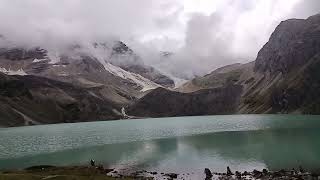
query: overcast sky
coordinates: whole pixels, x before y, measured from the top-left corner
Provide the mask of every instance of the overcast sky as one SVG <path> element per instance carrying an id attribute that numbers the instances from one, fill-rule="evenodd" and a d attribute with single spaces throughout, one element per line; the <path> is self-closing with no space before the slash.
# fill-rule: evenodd
<path id="1" fill-rule="evenodd" d="M 220 66 L 237 62 L 248 62 L 254 60 L 259 50 L 264 45 L 275 28 L 281 21 L 290 18 L 304 18 L 320 12 L 320 0 L 314 0 L 0 0 L 0 33 L 16 44 L 28 46 L 47 46 L 59 48 L 68 43 L 102 41 L 112 36 L 125 42 L 139 54 L 143 57 L 145 62 L 171 74 L 183 77 L 190 77 L 207 73 Z M 157 55 L 159 51 L 170 51 L 176 54 L 167 60 L 160 59 Z"/>

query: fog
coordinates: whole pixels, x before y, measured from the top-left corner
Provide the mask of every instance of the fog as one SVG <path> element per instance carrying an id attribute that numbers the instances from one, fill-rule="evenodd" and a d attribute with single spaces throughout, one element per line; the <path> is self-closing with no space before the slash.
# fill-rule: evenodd
<path id="1" fill-rule="evenodd" d="M 320 12 L 320 1 L 316 0 L 195 0 L 96 0 L 89 1 L 82 0 L 0 0 L 0 33 L 5 39 L 0 42 L 0 47 L 15 46 L 21 46 L 29 48 L 37 46 L 44 47 L 54 54 L 64 51 L 71 44 L 89 44 L 95 42 L 100 42 L 116 40 L 121 40 L 133 49 L 143 60 L 147 64 L 154 66 L 167 74 L 182 78 L 190 78 L 208 73 L 218 67 L 237 62 L 245 63 L 254 60 L 259 50 L 267 41 L 273 31 L 281 21 L 291 18 L 305 18 Z M 161 52 L 172 52 L 173 54 L 165 58 L 160 56 Z"/>

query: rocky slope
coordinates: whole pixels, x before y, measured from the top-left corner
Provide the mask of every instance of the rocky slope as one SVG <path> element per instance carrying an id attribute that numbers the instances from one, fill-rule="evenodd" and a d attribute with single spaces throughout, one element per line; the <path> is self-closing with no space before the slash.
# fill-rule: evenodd
<path id="1" fill-rule="evenodd" d="M 174 92 L 166 89 L 160 88 L 152 91 L 142 98 L 138 100 L 135 104 L 128 109 L 128 114 L 143 117 L 156 117 L 189 116 L 203 115 L 224 114 L 231 114 L 235 112 L 239 104 L 242 87 L 237 85 L 232 85 L 221 88 L 209 89 L 197 91 L 192 93 L 186 93 Z"/>
<path id="2" fill-rule="evenodd" d="M 144 95 L 148 90 L 163 86 L 170 86 L 173 81 L 151 67 L 146 66 L 142 63 L 135 63 L 134 68 L 116 65 L 115 60 L 123 61 L 127 58 L 139 58 L 124 44 L 119 42 L 108 44 L 94 44 L 89 49 L 78 45 L 68 47 L 64 53 L 56 54 L 41 48 L 34 48 L 28 49 L 16 47 L 14 48 L 0 48 L 0 70 L 4 79 L 15 79 L 1 87 L 1 91 L 5 89 L 7 85 L 17 81 L 24 86 L 24 81 L 31 81 L 26 83 L 33 83 L 31 88 L 46 89 L 46 84 L 38 83 L 42 80 L 51 84 L 54 88 L 54 93 L 47 93 L 49 101 L 41 101 L 41 107 L 54 107 L 50 112 L 50 108 L 35 110 L 40 107 L 31 107 L 31 104 L 37 103 L 38 98 L 24 99 L 15 104 L 9 103 L 15 101 L 7 98 L 0 102 L 0 105 L 4 111 L 0 116 L 1 120 L 0 125 L 9 126 L 23 125 L 25 118 L 32 119 L 33 124 L 86 121 L 93 120 L 99 120 L 118 119 L 123 117 L 117 113 L 125 106 L 126 106 L 136 99 Z M 52 105 L 50 101 L 55 101 L 55 98 L 64 98 L 66 94 L 69 96 L 71 92 L 65 92 L 72 86 L 80 91 L 72 92 L 72 99 L 75 95 L 79 98 L 74 100 L 77 104 L 70 107 L 76 106 L 75 112 L 69 112 L 68 107 L 65 108 L 60 102 L 55 104 L 59 104 L 59 109 Z M 84 106 L 81 100 L 83 94 L 87 94 L 82 98 L 89 99 L 94 96 L 103 102 L 97 102 L 92 99 L 96 110 L 90 109 L 82 109 L 77 106 Z M 17 110 L 19 105 L 29 112 L 34 111 L 40 111 L 49 116 L 43 116 L 31 115 L 22 110 Z M 12 91 L 11 96 L 15 97 L 18 91 Z M 111 107 L 105 111 L 104 103 Z M 156 80 L 163 81 L 162 85 L 157 83 Z M 30 105 L 30 109 L 28 110 L 26 104 Z M 59 83 L 59 87 L 54 87 Z M 53 114 L 59 115 L 59 118 Z"/>
<path id="3" fill-rule="evenodd" d="M 146 83 L 154 83 L 153 88 L 160 86 L 170 87 L 174 86 L 174 82 L 166 76 L 152 67 L 145 65 L 142 59 L 123 43 L 119 41 L 103 43 L 95 43 L 84 46 L 78 45 L 71 45 L 61 52 L 57 52 L 50 50 L 49 51 L 39 48 L 27 49 L 16 47 L 18 48 L 0 49 L 0 54 L 1 62 L 0 67 L 3 69 L 15 71 L 20 70 L 28 71 L 27 74 L 39 75 L 43 71 L 42 76 L 46 70 L 58 69 L 57 67 L 68 68 L 64 70 L 72 73 L 77 68 L 72 69 L 68 66 L 76 64 L 83 66 L 88 66 L 91 64 L 98 64 L 115 76 L 120 76 L 123 80 L 126 75 L 125 79 L 138 86 L 137 89 L 141 88 L 143 89 Z M 98 71 L 102 71 L 99 67 Z M 90 70 L 88 67 L 86 71 Z M 65 75 L 68 73 L 61 73 Z"/>
<path id="4" fill-rule="evenodd" d="M 240 113 L 305 113 L 320 114 L 319 103 L 319 96 L 317 92 L 320 92 L 319 85 L 319 75 L 316 69 L 319 69 L 320 57 L 320 13 L 305 20 L 293 19 L 282 22 L 271 36 L 269 41 L 261 50 L 258 54 L 255 64 L 254 69 L 255 76 L 259 76 L 262 78 L 253 80 L 254 86 L 250 87 L 248 91 L 243 96 L 243 102 L 239 109 Z"/>
<path id="5" fill-rule="evenodd" d="M 240 77 L 240 76 L 246 69 L 247 65 L 243 65 L 238 63 L 239 64 L 234 64 L 219 68 L 208 74 L 202 77 L 198 77 L 193 79 L 193 80 L 187 82 L 181 86 L 176 89 L 177 91 L 182 92 L 188 93 L 189 92 L 194 92 L 203 89 L 208 89 L 220 87 L 223 87 L 229 84 L 233 84 L 233 83 L 238 81 Z"/>
<path id="6" fill-rule="evenodd" d="M 282 22 L 279 25 L 271 36 L 269 42 L 259 51 L 256 61 L 246 64 L 241 65 L 237 64 L 221 68 L 203 77 L 197 78 L 183 85 L 177 91 L 186 92 L 191 92 L 202 89 L 221 87 L 231 84 L 241 85 L 243 87 L 242 96 L 237 112 L 240 113 L 295 113 L 320 114 L 319 102 L 319 79 L 320 75 L 317 70 L 320 68 L 320 15 L 318 14 L 305 20 L 299 19 L 293 19 Z"/>
<path id="7" fill-rule="evenodd" d="M 106 98 L 99 92 L 99 88 L 84 89 L 71 84 L 34 76 L 10 76 L 0 73 L 0 126 L 16 126 L 37 124 L 60 123 L 72 122 L 91 121 L 110 119 L 118 119 L 122 117 L 121 113 L 119 112 L 120 106 L 111 101 Z"/>
<path id="8" fill-rule="evenodd" d="M 161 72 L 150 66 L 145 65 L 141 58 L 134 53 L 135 52 L 123 43 L 122 42 L 118 42 L 114 45 L 111 59 L 112 61 L 111 63 L 127 71 L 138 74 L 152 81 L 165 87 L 169 87 L 171 88 L 175 86 L 175 82 L 173 80 L 166 76 L 161 73 Z"/>

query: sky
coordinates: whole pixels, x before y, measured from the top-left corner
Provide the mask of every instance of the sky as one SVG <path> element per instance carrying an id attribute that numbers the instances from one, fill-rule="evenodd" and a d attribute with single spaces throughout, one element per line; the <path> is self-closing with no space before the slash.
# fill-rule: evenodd
<path id="1" fill-rule="evenodd" d="M 243 63 L 255 60 L 257 53 L 268 40 L 272 32 L 281 21 L 291 18 L 306 18 L 320 12 L 320 0 L 314 0 L 89 0 L 0 0 L 0 34 L 11 40 L 11 44 L 29 47 L 38 46 L 54 49 L 64 49 L 67 44 L 106 41 L 112 38 L 118 39 L 129 45 L 136 53 L 142 57 L 144 62 L 155 67 L 168 74 L 183 78 L 190 78 L 203 75 L 217 68 L 225 65 L 239 62 Z M 173 52 L 173 55 L 165 59 L 158 54 L 163 51 Z M 9 46 L 2 43 L 1 46 Z"/>

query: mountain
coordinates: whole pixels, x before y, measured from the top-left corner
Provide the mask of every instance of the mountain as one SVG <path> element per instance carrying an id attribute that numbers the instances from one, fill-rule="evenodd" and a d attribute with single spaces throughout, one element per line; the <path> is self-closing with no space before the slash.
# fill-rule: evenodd
<path id="1" fill-rule="evenodd" d="M 282 22 L 279 25 L 271 36 L 269 41 L 261 50 L 258 54 L 254 68 L 255 75 L 262 78 L 257 78 L 252 81 L 253 84 L 243 96 L 243 105 L 239 107 L 239 112 L 244 113 L 295 113 L 316 114 L 320 114 L 320 97 L 318 93 L 320 89 L 319 73 L 320 63 L 320 13 L 305 20 L 299 19 L 293 19 Z"/>
<path id="2" fill-rule="evenodd" d="M 31 76 L 10 76 L 0 73 L 0 126 L 15 126 L 39 124 L 58 123 L 105 120 L 108 119 L 118 119 L 122 117 L 122 115 L 119 111 L 121 106 L 107 99 L 99 92 L 99 88 L 85 89 L 70 84 L 41 77 Z"/>
<path id="3" fill-rule="evenodd" d="M 320 68 L 320 15 L 318 14 L 305 20 L 301 19 L 291 19 L 280 23 L 266 44 L 259 52 L 255 61 L 247 64 L 236 64 L 227 66 L 216 70 L 206 76 L 194 79 L 177 89 L 179 92 L 191 92 L 199 90 L 226 86 L 232 84 L 241 85 L 243 88 L 240 104 L 236 113 L 295 113 L 320 114 L 320 96 L 318 95 L 320 83 L 319 79 L 320 75 L 317 70 Z"/>
<path id="4" fill-rule="evenodd" d="M 259 52 L 255 61 L 245 64 L 233 64 L 217 69 L 202 77 L 198 77 L 173 90 L 175 82 L 170 78 L 154 68 L 146 65 L 142 59 L 135 52 L 122 42 L 118 41 L 113 42 L 93 43 L 89 45 L 74 45 L 66 47 L 61 53 L 40 47 L 28 49 L 18 47 L 0 49 L 0 126 L 15 126 L 31 124 L 41 124 L 116 119 L 132 117 L 158 117 L 198 115 L 264 113 L 285 113 L 320 114 L 320 13 L 307 19 L 291 19 L 280 23 L 271 36 L 269 40 Z M 164 56 L 171 56 L 171 53 L 163 53 Z"/>
<path id="5" fill-rule="evenodd" d="M 19 80 L 19 84 L 30 83 L 25 81 L 38 82 L 42 80 L 51 84 L 54 82 L 53 88 L 54 93 L 47 94 L 48 98 L 53 100 L 58 97 L 67 95 L 77 103 L 76 107 L 82 106 L 80 99 L 74 98 L 72 93 L 68 91 L 68 87 L 73 87 L 79 90 L 79 94 L 86 94 L 85 98 L 89 99 L 93 96 L 101 100 L 110 107 L 108 111 L 100 112 L 95 115 L 93 110 L 89 110 L 88 115 L 79 114 L 78 118 L 70 117 L 67 116 L 62 118 L 42 116 L 31 115 L 23 110 L 18 111 L 41 124 L 47 123 L 87 121 L 95 119 L 101 119 L 105 120 L 123 118 L 118 113 L 122 107 L 126 106 L 145 94 L 148 90 L 160 87 L 166 87 L 173 86 L 174 82 L 170 79 L 151 67 L 144 65 L 141 59 L 136 54 L 123 43 L 118 41 L 116 42 L 100 44 L 95 43 L 89 47 L 85 47 L 78 45 L 69 46 L 62 52 L 64 53 L 51 51 L 40 47 L 26 49 L 20 47 L 0 49 L 0 69 L 3 79 L 10 79 L 10 82 Z M 7 115 L 1 117 L 14 116 L 20 120 L 14 120 L 0 121 L 0 125 L 9 126 L 22 125 L 24 121 L 23 117 L 16 114 L 19 104 L 11 105 L 7 97 L 4 101 L 0 101 L 0 106 L 6 109 Z M 60 113 L 68 114 L 69 111 L 64 112 L 59 111 L 63 108 L 58 108 L 51 109 L 38 109 L 45 114 Z M 129 58 L 134 58 L 138 62 L 127 62 L 135 65 L 123 67 L 127 64 L 120 65 L 116 65 L 117 60 L 124 61 Z M 25 100 L 20 102 L 21 108 L 26 108 L 25 103 L 30 104 L 39 98 L 34 98 Z M 46 89 L 46 84 L 36 83 L 31 88 Z M 97 110 L 102 110 L 104 107 L 101 102 L 94 102 Z M 40 105 L 46 107 L 47 101 Z M 102 117 L 101 113 L 110 113 Z M 51 100 L 49 100 L 47 105 L 50 106 Z M 81 112 L 87 112 L 80 108 Z M 60 87 L 55 87 L 58 83 Z M 30 106 L 30 110 L 35 110 Z M 12 96 L 16 96 L 13 92 Z M 63 87 L 67 88 L 62 90 Z"/>
<path id="6" fill-rule="evenodd" d="M 129 72 L 135 73 L 140 75 L 156 83 L 165 87 L 172 88 L 176 85 L 175 84 L 173 80 L 166 76 L 161 73 L 161 72 L 150 66 L 145 65 L 139 56 L 136 55 L 133 50 L 123 43 L 119 41 L 114 45 L 111 60 L 113 60 L 111 63 Z"/>
<path id="7" fill-rule="evenodd" d="M 6 49 L 0 49 L 0 69 L 3 73 L 10 74 L 16 74 L 18 71 L 23 74 L 47 77 L 52 79 L 74 83 L 84 86 L 88 86 L 100 84 L 106 84 L 115 88 L 122 93 L 128 94 L 131 96 L 135 96 L 135 94 L 139 94 L 139 91 L 144 91 L 162 86 L 167 87 L 173 87 L 175 82 L 152 67 L 144 65 L 142 59 L 123 43 L 119 41 L 114 42 L 104 43 L 93 43 L 92 46 L 86 47 L 78 45 L 71 46 L 65 49 L 63 53 L 45 50 L 39 47 L 31 49 L 16 48 Z"/>
<path id="8" fill-rule="evenodd" d="M 224 67 L 219 68 L 208 74 L 202 77 L 197 77 L 183 84 L 179 87 L 176 90 L 180 92 L 186 92 L 184 93 L 194 92 L 203 89 L 208 89 L 220 87 L 223 87 L 236 81 L 240 78 L 240 76 L 246 68 L 246 66 L 250 66 L 249 64 L 247 65 L 243 65 L 239 63 L 236 64 L 228 65 Z"/>
<path id="9" fill-rule="evenodd" d="M 239 103 L 241 92 L 241 86 L 232 85 L 221 88 L 207 89 L 198 91 L 191 93 L 186 93 L 174 92 L 167 89 L 162 88 L 158 88 L 152 91 L 140 99 L 134 104 L 128 108 L 128 114 L 137 116 L 142 117 L 156 117 L 189 116 L 203 115 L 224 114 L 229 114 L 234 113 Z"/>

